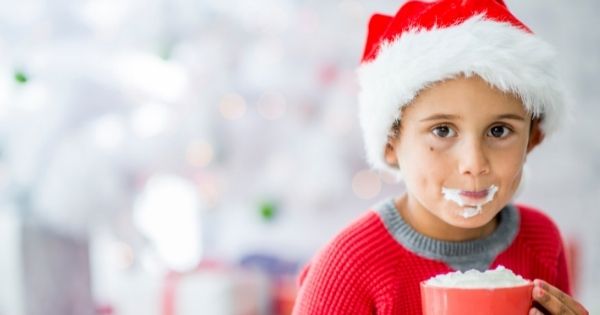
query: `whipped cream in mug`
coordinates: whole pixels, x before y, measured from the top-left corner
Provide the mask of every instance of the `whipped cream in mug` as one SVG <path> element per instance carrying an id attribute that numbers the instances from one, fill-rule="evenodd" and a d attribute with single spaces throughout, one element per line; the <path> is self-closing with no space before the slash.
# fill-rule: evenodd
<path id="1" fill-rule="evenodd" d="M 514 274 L 512 270 L 508 269 L 503 266 L 499 266 L 495 269 L 483 272 L 473 269 L 469 270 L 464 273 L 460 271 L 452 272 L 435 276 L 427 280 L 424 284 L 433 286 L 442 287 L 471 288 L 496 288 L 518 286 L 527 284 L 530 282 L 519 275 Z"/>

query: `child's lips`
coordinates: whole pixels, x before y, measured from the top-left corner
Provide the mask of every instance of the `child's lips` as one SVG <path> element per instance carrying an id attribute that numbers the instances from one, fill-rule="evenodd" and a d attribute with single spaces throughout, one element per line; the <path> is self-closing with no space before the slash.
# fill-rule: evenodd
<path id="1" fill-rule="evenodd" d="M 485 189 L 478 191 L 473 191 L 457 189 L 452 189 L 444 187 L 442 189 L 442 194 L 446 200 L 454 202 L 463 209 L 462 212 L 457 214 L 467 219 L 483 212 L 482 207 L 493 200 L 495 195 L 498 190 L 498 186 L 492 185 Z"/>
<path id="2" fill-rule="evenodd" d="M 461 191 L 460 194 L 461 196 L 466 197 L 472 199 L 481 199 L 487 197 L 488 193 L 488 192 L 487 188 L 486 190 L 478 191 Z"/>

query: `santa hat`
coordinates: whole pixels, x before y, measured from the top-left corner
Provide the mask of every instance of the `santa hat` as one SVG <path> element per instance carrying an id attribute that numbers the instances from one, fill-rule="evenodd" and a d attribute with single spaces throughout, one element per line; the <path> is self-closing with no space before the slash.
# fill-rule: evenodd
<path id="1" fill-rule="evenodd" d="M 419 91 L 436 82 L 462 75 L 478 75 L 494 87 L 518 96 L 526 109 L 536 117 L 541 118 L 541 129 L 547 135 L 554 131 L 565 117 L 565 107 L 559 78 L 555 66 L 554 49 L 535 35 L 510 12 L 502 0 L 442 0 L 438 1 L 407 1 L 394 16 L 376 14 L 371 16 L 365 50 L 358 71 L 359 87 L 359 117 L 364 139 L 368 162 L 376 169 L 399 170 L 385 163 L 384 154 L 389 133 L 395 121 L 401 121 L 401 109 L 409 104 Z"/>

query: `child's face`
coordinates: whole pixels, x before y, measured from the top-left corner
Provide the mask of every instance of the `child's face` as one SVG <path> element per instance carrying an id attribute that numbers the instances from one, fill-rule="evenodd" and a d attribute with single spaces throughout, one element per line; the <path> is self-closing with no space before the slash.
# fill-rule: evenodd
<path id="1" fill-rule="evenodd" d="M 519 99 L 493 88 L 476 75 L 470 78 L 461 77 L 436 84 L 421 92 L 403 112 L 399 135 L 389 143 L 390 147 L 386 151 L 386 162 L 399 165 L 405 181 L 412 215 L 427 211 L 451 226 L 466 228 L 477 228 L 489 223 L 502 207 L 509 202 L 519 185 L 527 153 L 542 140 L 536 121 L 532 127 L 531 114 L 526 112 Z M 448 191 L 454 191 L 454 200 L 448 196 Z M 433 217 L 428 214 L 420 218 Z"/>

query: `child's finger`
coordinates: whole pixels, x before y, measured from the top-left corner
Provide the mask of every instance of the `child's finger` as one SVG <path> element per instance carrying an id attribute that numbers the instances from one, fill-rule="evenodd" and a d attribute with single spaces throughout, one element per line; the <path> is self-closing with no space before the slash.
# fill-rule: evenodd
<path id="1" fill-rule="evenodd" d="M 544 308 L 552 314 L 575 314 L 573 310 L 572 310 L 564 303 L 557 297 L 550 293 L 549 291 L 545 290 L 538 286 L 536 286 L 533 291 L 533 295 L 534 299 L 540 303 Z"/>
<path id="2" fill-rule="evenodd" d="M 559 289 L 544 281 L 537 278 L 534 282 L 535 286 L 540 288 L 544 292 L 548 295 L 554 297 L 560 303 L 564 305 L 568 308 L 575 314 L 588 314 L 587 310 L 578 302 L 570 296 L 563 292 Z M 534 290 L 534 298 L 535 296 L 535 288 Z M 557 314 L 562 314 L 561 312 Z"/>

